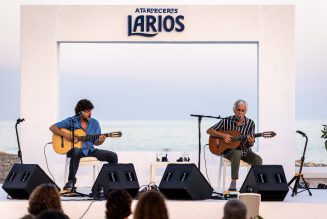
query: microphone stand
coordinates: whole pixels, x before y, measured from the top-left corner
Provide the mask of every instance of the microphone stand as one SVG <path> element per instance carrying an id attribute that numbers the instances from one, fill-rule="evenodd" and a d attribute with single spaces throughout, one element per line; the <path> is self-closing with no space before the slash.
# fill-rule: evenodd
<path id="1" fill-rule="evenodd" d="M 23 164 L 22 153 L 21 151 L 19 138 L 18 133 L 17 126 L 19 123 L 24 121 L 24 119 L 19 119 L 21 118 L 17 119 L 15 126 L 17 140 L 18 146 L 18 150 L 17 154 L 18 152 L 18 157 L 20 158 L 21 164 Z"/>
<path id="2" fill-rule="evenodd" d="M 211 116 L 199 115 L 191 114 L 190 116 L 194 117 L 198 117 L 198 145 L 199 143 L 198 152 L 198 169 L 201 170 L 200 168 L 201 154 L 201 122 L 203 117 L 206 118 L 222 119 L 224 119 L 219 116 L 217 117 Z"/>
<path id="3" fill-rule="evenodd" d="M 80 119 L 81 114 L 77 114 L 77 115 L 71 117 L 70 119 L 70 123 L 71 139 L 71 152 L 74 148 L 75 144 L 75 129 L 73 124 L 75 119 Z M 88 195 L 81 193 L 76 191 L 75 182 L 73 182 L 73 185 L 70 191 L 68 192 L 63 193 L 60 195 L 65 195 L 70 193 L 75 194 L 82 197 L 88 197 Z M 71 160 L 72 165 L 74 165 L 74 153 L 72 153 Z M 74 167 L 73 168 L 74 170 Z"/>
<path id="4" fill-rule="evenodd" d="M 307 190 L 308 190 L 310 196 L 312 196 L 312 194 L 303 176 L 302 172 L 302 168 L 304 163 L 306 150 L 308 141 L 308 138 L 305 133 L 301 132 L 302 131 L 298 131 L 296 132 L 302 135 L 302 136 L 306 138 L 305 146 L 304 149 L 303 154 L 301 158 L 301 163 L 299 172 L 295 174 L 295 175 L 288 184 L 288 185 L 293 191 L 291 196 L 294 197 L 294 195 L 298 195 L 296 194 Z M 298 192 L 298 189 L 300 180 L 301 178 L 304 183 L 304 190 Z M 295 179 L 295 183 L 293 187 L 293 188 L 290 186 L 293 182 Z"/>
<path id="5" fill-rule="evenodd" d="M 80 117 L 76 115 L 70 118 L 71 139 L 73 140 L 71 140 L 71 144 L 72 158 L 71 156 L 72 161 L 71 164 L 74 165 L 74 154 L 72 150 L 74 149 L 75 140 L 75 136 L 74 133 L 75 129 L 73 125 L 75 119 Z M 75 183 L 76 182 L 73 182 L 73 186 L 72 187 L 71 192 L 76 192 Z M 74 166 L 71 168 L 74 169 Z"/>

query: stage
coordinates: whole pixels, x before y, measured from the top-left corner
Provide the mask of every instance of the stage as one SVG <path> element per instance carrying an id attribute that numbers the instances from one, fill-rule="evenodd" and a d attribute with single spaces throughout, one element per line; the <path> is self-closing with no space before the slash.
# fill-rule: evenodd
<path id="1" fill-rule="evenodd" d="M 293 218 L 302 219 L 310 218 L 321 219 L 326 218 L 325 211 L 327 204 L 327 190 L 322 190 L 312 189 L 311 191 L 313 195 L 310 197 L 307 191 L 297 194 L 295 197 L 291 197 L 291 189 L 283 202 L 273 202 L 267 201 L 261 202 L 260 211 L 260 215 L 265 218 Z M 227 200 L 214 200 L 192 201 L 184 201 L 168 200 L 167 203 L 170 219 L 189 219 L 193 218 L 210 219 L 218 219 L 223 217 L 223 207 Z M 80 218 L 88 208 L 91 203 L 91 206 L 83 218 L 105 218 L 105 201 L 100 201 L 86 200 L 82 198 L 70 198 L 62 197 L 62 204 L 64 211 L 70 218 L 75 219 Z M 28 200 L 13 200 L 7 199 L 7 194 L 1 187 L 0 194 L 0 206 L 1 218 L 8 219 L 17 219 L 27 214 Z M 86 193 L 90 192 L 90 189 L 85 188 L 80 190 Z M 135 208 L 137 200 L 134 200 L 132 204 L 132 208 Z"/>

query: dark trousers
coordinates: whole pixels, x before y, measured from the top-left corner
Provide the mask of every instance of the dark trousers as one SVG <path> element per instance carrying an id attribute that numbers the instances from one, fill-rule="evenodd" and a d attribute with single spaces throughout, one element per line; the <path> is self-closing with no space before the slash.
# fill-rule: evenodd
<path id="1" fill-rule="evenodd" d="M 238 179 L 239 177 L 239 172 L 240 160 L 242 160 L 252 165 L 262 165 L 262 158 L 254 152 L 250 151 L 246 156 L 242 157 L 242 151 L 238 149 L 234 149 L 227 151 L 224 155 L 224 157 L 231 161 L 231 173 L 232 179 Z"/>
<path id="2" fill-rule="evenodd" d="M 67 153 L 67 156 L 71 158 L 70 160 L 69 173 L 68 180 L 73 182 L 76 183 L 76 176 L 75 178 L 79 165 L 80 159 L 83 157 L 96 157 L 98 160 L 103 161 L 110 163 L 114 163 L 114 164 L 118 163 L 118 158 L 117 154 L 111 151 L 106 150 L 96 149 L 92 152 L 89 152 L 86 156 L 83 154 L 81 149 L 75 147 Z"/>

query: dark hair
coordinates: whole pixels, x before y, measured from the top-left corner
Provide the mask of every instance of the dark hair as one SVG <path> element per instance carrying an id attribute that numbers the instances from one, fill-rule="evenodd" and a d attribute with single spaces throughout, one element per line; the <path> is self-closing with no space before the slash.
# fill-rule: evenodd
<path id="1" fill-rule="evenodd" d="M 48 209 L 43 211 L 38 215 L 37 215 L 36 219 L 69 219 L 69 217 L 60 210 L 52 209 Z"/>
<path id="2" fill-rule="evenodd" d="M 31 194 L 29 198 L 29 203 L 28 212 L 33 215 L 37 215 L 42 211 L 48 209 L 55 209 L 62 210 L 60 196 L 58 189 L 54 184 L 49 183 L 47 184 L 42 184 L 35 188 Z"/>
<path id="3" fill-rule="evenodd" d="M 245 204 L 241 201 L 236 199 L 234 200 L 230 200 L 225 204 L 224 209 L 224 215 L 223 219 L 244 219 L 246 218 L 247 210 Z"/>
<path id="4" fill-rule="evenodd" d="M 90 110 L 94 109 L 94 107 L 90 100 L 86 99 L 83 99 L 79 101 L 78 102 L 75 108 L 75 114 L 77 114 L 82 111 L 86 110 Z"/>
<path id="5" fill-rule="evenodd" d="M 25 215 L 19 219 L 35 219 L 35 216 L 30 214 L 27 214 Z"/>
<path id="6" fill-rule="evenodd" d="M 152 218 L 159 219 L 168 219 L 168 211 L 165 202 L 165 197 L 160 193 L 156 191 L 147 191 L 140 195 L 137 205 L 134 212 L 134 219 L 154 219 Z"/>
<path id="7" fill-rule="evenodd" d="M 108 195 L 106 205 L 106 218 L 109 219 L 122 219 L 128 217 L 131 213 L 131 208 L 132 198 L 130 194 L 126 191 L 122 189 L 112 190 Z"/>

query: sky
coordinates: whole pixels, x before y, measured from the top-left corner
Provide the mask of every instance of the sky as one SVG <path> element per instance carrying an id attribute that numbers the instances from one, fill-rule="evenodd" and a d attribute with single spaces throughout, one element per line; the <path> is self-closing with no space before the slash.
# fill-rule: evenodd
<path id="1" fill-rule="evenodd" d="M 216 60 L 205 63 L 189 62 L 190 71 L 194 71 L 191 78 L 186 72 L 178 71 L 178 74 L 170 69 L 159 68 L 154 71 L 159 72 L 155 77 L 149 76 L 154 72 L 150 70 L 142 71 L 144 78 L 139 78 L 141 74 L 136 67 L 134 72 L 128 72 L 124 65 L 119 69 L 122 73 L 118 79 L 109 73 L 118 68 L 118 59 L 113 63 L 117 65 L 109 65 L 95 56 L 92 61 L 103 67 L 97 70 L 97 82 L 101 82 L 103 88 L 96 87 L 97 92 L 90 99 L 94 98 L 98 115 L 103 119 L 122 118 L 124 113 L 127 114 L 126 118 L 133 119 L 143 119 L 146 114 L 148 119 L 159 118 L 169 119 L 168 118 L 178 119 L 190 113 L 215 114 L 227 114 L 233 101 L 235 100 L 236 96 L 226 96 L 230 99 L 222 99 L 219 109 L 210 108 L 207 101 L 203 101 L 201 97 L 209 92 L 218 92 L 214 84 L 208 85 L 216 81 L 219 86 L 220 71 L 205 71 L 206 76 L 210 76 L 210 80 L 199 80 L 198 67 L 207 65 L 217 68 L 214 64 Z M 246 1 L 162 1 L 161 4 L 206 4 L 286 4 L 295 5 L 295 33 L 296 77 L 296 119 L 326 119 L 327 98 L 325 85 L 327 77 L 327 64 L 326 60 L 327 54 L 327 15 L 325 11 L 327 4 L 323 1 Z M 69 1 L 55 1 L 45 0 L 41 1 L 25 0 L 0 0 L 0 27 L 1 31 L 0 40 L 0 97 L 1 103 L 0 120 L 16 120 L 19 116 L 19 63 L 20 5 L 25 4 L 83 4 L 122 4 L 122 1 L 79 1 L 75 0 Z M 61 116 L 64 117 L 69 114 L 70 110 L 80 96 L 72 96 L 66 95 L 71 87 L 69 86 L 78 78 L 81 83 L 96 80 L 96 78 L 84 74 L 87 66 L 76 70 L 76 68 L 87 53 L 76 53 L 76 48 L 70 48 L 67 44 L 65 48 L 61 48 L 61 58 L 66 57 L 60 61 L 60 104 Z M 256 104 L 256 89 L 252 89 L 253 95 L 247 93 L 243 98 L 248 99 L 251 104 Z M 124 4 L 153 4 L 153 1 L 123 1 Z M 153 84 L 148 88 L 149 83 L 145 84 L 146 80 L 158 80 L 158 77 L 161 82 L 158 87 Z M 126 110 L 129 106 L 135 109 L 138 114 L 132 115 Z M 94 48 L 80 46 L 77 50 L 93 51 Z M 113 106 L 111 93 L 115 93 L 115 100 L 121 100 Z M 249 59 L 249 71 L 252 76 L 254 71 L 251 67 L 253 60 Z M 156 90 L 156 96 L 151 96 L 148 90 Z M 188 63 L 187 59 L 182 59 L 180 67 Z M 237 74 L 235 69 L 226 67 L 227 70 Z M 102 49 L 101 53 L 113 56 L 107 51 Z M 140 101 L 136 101 L 140 95 L 146 97 Z M 203 50 L 216 56 L 215 51 Z M 167 77 L 167 72 L 171 73 L 175 77 Z M 197 104 L 192 103 L 193 96 L 197 100 Z M 144 59 L 138 68 L 142 70 Z M 134 73 L 138 72 L 138 77 L 132 77 Z M 108 69 L 108 72 L 101 72 L 104 68 Z M 63 76 L 70 80 L 62 81 Z M 258 112 L 250 111 L 254 116 Z M 81 54 L 78 61 L 76 54 Z M 113 89 L 120 87 L 119 92 Z M 239 74 L 233 78 L 241 78 Z M 232 80 L 237 83 L 239 79 Z M 147 58 L 155 58 L 154 55 Z M 154 63 L 160 64 L 154 59 Z M 166 94 L 164 90 L 170 90 Z M 191 89 L 196 86 L 197 90 Z M 71 53 L 75 51 L 75 56 Z M 197 57 L 193 53 L 193 58 Z"/>
<path id="2" fill-rule="evenodd" d="M 231 113 L 233 102 L 240 97 L 247 100 L 250 106 L 257 106 L 257 43 L 239 44 L 210 43 L 186 44 L 149 43 L 135 44 L 126 43 L 90 44 L 65 43 L 60 46 L 59 72 L 60 82 L 60 118 L 69 117 L 77 101 L 84 97 L 91 99 L 95 106 L 94 112 L 97 118 L 108 119 L 131 119 L 135 120 L 150 119 L 185 119 L 190 118 L 190 114 L 218 115 L 225 117 Z M 248 115 L 252 118 L 257 116 L 256 107 L 251 107 Z M 142 49 L 142 57 L 138 54 Z"/>

